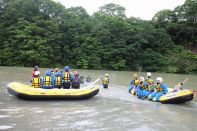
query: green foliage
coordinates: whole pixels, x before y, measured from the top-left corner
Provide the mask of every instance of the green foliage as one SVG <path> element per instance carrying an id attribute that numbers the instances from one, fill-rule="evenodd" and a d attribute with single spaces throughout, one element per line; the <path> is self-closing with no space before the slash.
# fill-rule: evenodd
<path id="1" fill-rule="evenodd" d="M 125 13 L 125 7 L 111 3 L 103 6 L 91 16 L 87 13 L 85 9 L 81 7 L 76 7 L 66 8 L 62 5 L 51 0 L 0 0 L 0 65 L 19 66 L 32 66 L 36 65 L 44 67 L 62 67 L 66 65 L 70 65 L 74 68 L 93 69 L 131 70 L 155 71 L 185 73 L 197 72 L 197 57 L 195 53 L 197 46 L 197 31 L 196 14 L 197 2 L 194 0 L 187 0 L 184 5 L 178 7 L 173 10 L 162 10 L 155 15 L 152 21 L 147 21 L 132 17 L 130 18 L 126 18 Z"/>
<path id="2" fill-rule="evenodd" d="M 122 18 L 126 17 L 125 14 L 125 10 L 127 10 L 123 7 L 122 6 L 111 3 L 110 3 L 108 4 L 107 4 L 102 7 L 100 7 L 99 12 L 99 13 L 104 14 L 110 16 L 122 17 Z"/>
<path id="3" fill-rule="evenodd" d="M 143 71 L 150 71 L 152 72 L 157 71 L 166 72 L 167 68 L 166 68 L 170 63 L 168 58 L 164 56 L 157 52 L 152 51 L 154 50 L 148 49 L 146 50 L 141 54 L 140 63 L 142 65 Z"/>

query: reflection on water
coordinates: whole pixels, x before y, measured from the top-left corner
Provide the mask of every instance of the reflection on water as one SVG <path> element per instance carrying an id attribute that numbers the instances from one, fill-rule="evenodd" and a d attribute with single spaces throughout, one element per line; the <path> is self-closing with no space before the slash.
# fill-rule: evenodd
<path id="1" fill-rule="evenodd" d="M 101 86 L 99 94 L 91 99 L 80 101 L 28 101 L 20 100 L 8 94 L 6 90 L 6 85 L 12 81 L 28 82 L 31 77 L 31 68 L 18 68 L 0 67 L 1 71 L 0 76 L 0 130 L 26 130 L 30 131 L 41 130 L 98 130 L 132 130 L 136 131 L 147 130 L 178 130 L 182 131 L 189 130 L 193 131 L 197 129 L 196 121 L 197 115 L 197 103 L 196 98 L 191 102 L 179 105 L 168 105 L 147 101 L 149 100 L 140 100 L 128 93 L 128 85 L 129 79 L 134 72 L 101 71 L 91 71 L 91 73 L 86 70 L 81 70 L 80 73 L 84 75 L 88 73 L 95 79 L 100 76 L 102 76 L 107 72 L 110 76 L 110 89 L 103 89 Z M 193 75 L 161 74 L 157 73 L 153 73 L 153 79 L 157 76 L 162 76 L 164 80 L 170 87 L 187 77 L 189 78 L 188 82 L 185 84 L 185 88 L 196 88 L 197 82 L 197 77 Z M 145 73 L 137 73 L 141 76 L 145 76 Z M 41 69 L 42 72 L 47 69 Z"/>

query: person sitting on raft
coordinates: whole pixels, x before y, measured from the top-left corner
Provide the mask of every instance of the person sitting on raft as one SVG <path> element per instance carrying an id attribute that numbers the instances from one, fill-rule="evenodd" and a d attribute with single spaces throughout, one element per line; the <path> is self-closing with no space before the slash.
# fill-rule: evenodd
<path id="1" fill-rule="evenodd" d="M 73 75 L 68 71 L 70 70 L 68 65 L 67 67 L 66 65 L 65 70 L 65 72 L 63 74 L 62 81 L 62 85 L 64 89 L 70 89 L 70 85 L 72 80 L 73 80 Z"/>
<path id="2" fill-rule="evenodd" d="M 43 81 L 40 77 L 39 74 L 40 76 L 40 71 L 35 71 L 34 74 L 34 76 L 31 81 L 32 85 L 32 87 L 36 88 L 40 88 L 42 83 L 43 83 Z"/>
<path id="3" fill-rule="evenodd" d="M 150 82 L 148 81 L 153 81 L 153 79 L 151 79 L 151 75 L 153 75 L 149 72 L 147 72 L 147 77 L 145 81 L 148 83 Z"/>
<path id="4" fill-rule="evenodd" d="M 39 71 L 39 70 L 38 66 L 35 66 L 33 71 L 32 72 L 32 79 L 35 75 L 35 71 Z"/>
<path id="5" fill-rule="evenodd" d="M 74 79 L 72 81 L 72 88 L 77 89 L 81 88 L 80 87 L 80 81 L 78 71 L 74 71 L 73 73 L 74 75 Z"/>
<path id="6" fill-rule="evenodd" d="M 133 78 L 129 83 L 130 84 L 129 91 L 130 92 L 133 88 L 136 89 L 136 87 L 139 83 L 138 76 L 139 75 L 135 74 L 134 73 Z"/>
<path id="7" fill-rule="evenodd" d="M 42 88 L 45 89 L 52 89 L 54 86 L 54 82 L 52 80 L 52 75 L 50 71 L 46 71 L 45 74 L 44 79 L 43 77 L 43 81 Z"/>
<path id="8" fill-rule="evenodd" d="M 158 102 L 160 97 L 168 92 L 167 86 L 161 82 L 163 82 L 163 79 L 160 77 L 159 76 L 156 80 L 156 88 L 155 86 L 156 91 L 152 93 L 149 100 L 152 100 L 154 96 L 156 98 L 156 102 Z"/>
<path id="9" fill-rule="evenodd" d="M 143 92 L 145 98 L 147 98 L 153 91 L 154 93 L 155 86 L 152 79 L 151 78 L 148 82 L 148 86 Z"/>
<path id="10" fill-rule="evenodd" d="M 61 73 L 60 72 L 56 72 L 54 75 L 53 81 L 54 83 L 54 88 L 59 88 L 60 89 L 62 85 L 62 80 Z"/>
<path id="11" fill-rule="evenodd" d="M 108 88 L 109 80 L 109 75 L 107 74 L 105 74 L 105 76 L 103 80 L 102 79 L 103 87 L 104 88 Z"/>
<path id="12" fill-rule="evenodd" d="M 91 78 L 89 74 L 86 76 L 86 82 L 90 82 L 91 80 Z"/>
<path id="13" fill-rule="evenodd" d="M 144 81 L 144 77 L 140 77 L 139 81 L 140 79 L 140 82 L 137 86 L 137 92 L 138 98 L 140 98 L 144 97 L 144 90 L 148 87 L 148 83 Z"/>

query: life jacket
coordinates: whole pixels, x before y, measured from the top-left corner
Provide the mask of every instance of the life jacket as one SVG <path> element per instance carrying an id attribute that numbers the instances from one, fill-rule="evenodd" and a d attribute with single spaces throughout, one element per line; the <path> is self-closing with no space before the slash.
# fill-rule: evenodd
<path id="1" fill-rule="evenodd" d="M 72 81 L 72 88 L 77 89 L 81 88 L 80 87 L 80 79 L 77 77 L 75 77 Z"/>
<path id="2" fill-rule="evenodd" d="M 135 80 L 134 79 L 132 83 L 133 85 L 137 85 L 141 82 L 137 79 L 136 79 Z"/>
<path id="3" fill-rule="evenodd" d="M 90 76 L 89 78 L 88 76 L 86 79 L 87 82 L 90 82 L 91 80 Z"/>
<path id="4" fill-rule="evenodd" d="M 80 76 L 80 83 L 84 83 L 84 77 Z"/>
<path id="5" fill-rule="evenodd" d="M 103 80 L 103 84 L 109 84 L 109 78 L 107 77 L 106 76 Z"/>
<path id="6" fill-rule="evenodd" d="M 141 85 L 140 83 L 140 88 L 142 89 L 146 89 L 147 88 L 144 84 L 143 82 Z"/>
<path id="7" fill-rule="evenodd" d="M 41 87 L 40 86 L 40 77 L 33 77 L 32 80 L 32 87 L 37 88 Z"/>
<path id="8" fill-rule="evenodd" d="M 147 88 L 148 91 L 152 90 L 153 86 L 153 84 L 150 84 Z"/>
<path id="9" fill-rule="evenodd" d="M 63 81 L 68 82 L 70 82 L 70 77 L 69 72 L 64 72 L 63 79 Z"/>
<path id="10" fill-rule="evenodd" d="M 161 92 L 164 91 L 162 87 L 161 89 L 161 84 L 157 84 L 156 87 L 157 92 Z"/>
<path id="11" fill-rule="evenodd" d="M 43 86 L 51 86 L 52 85 L 51 82 L 52 84 L 51 77 L 50 76 L 46 76 L 45 75 L 44 80 Z"/>
<path id="12" fill-rule="evenodd" d="M 58 75 L 55 79 L 55 85 L 59 85 L 57 86 L 61 85 L 61 77 L 59 76 Z"/>

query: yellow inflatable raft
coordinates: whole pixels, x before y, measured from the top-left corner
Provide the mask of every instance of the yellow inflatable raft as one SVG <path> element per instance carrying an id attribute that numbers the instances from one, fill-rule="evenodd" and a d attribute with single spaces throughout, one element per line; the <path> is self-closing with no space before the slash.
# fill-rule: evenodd
<path id="1" fill-rule="evenodd" d="M 178 104 L 187 102 L 192 101 L 194 95 L 192 91 L 187 89 L 179 90 L 174 92 L 172 88 L 168 88 L 168 93 L 160 97 L 159 102 L 163 103 L 164 104 Z M 134 95 L 136 95 L 135 91 L 133 90 L 131 90 L 130 93 Z M 154 96 L 153 101 L 155 101 L 155 97 Z M 149 100 L 150 96 L 150 94 L 148 97 Z"/>
<path id="2" fill-rule="evenodd" d="M 32 100 L 76 100 L 87 99 L 94 96 L 98 94 L 99 90 L 98 86 L 90 85 L 86 87 L 79 89 L 59 89 L 53 88 L 55 89 L 50 89 L 34 88 L 29 85 L 17 82 L 12 82 L 7 85 L 8 86 L 7 89 L 10 94 L 14 95 L 19 98 L 21 99 Z"/>

